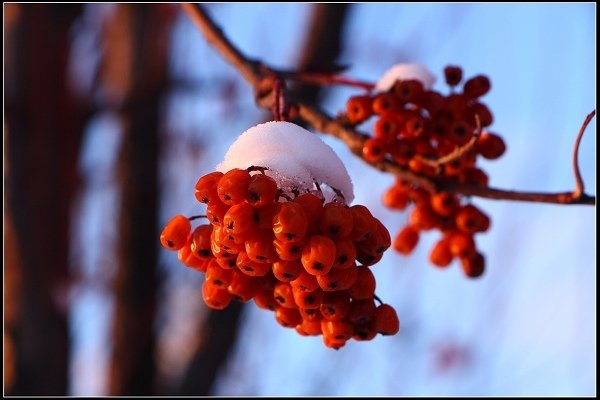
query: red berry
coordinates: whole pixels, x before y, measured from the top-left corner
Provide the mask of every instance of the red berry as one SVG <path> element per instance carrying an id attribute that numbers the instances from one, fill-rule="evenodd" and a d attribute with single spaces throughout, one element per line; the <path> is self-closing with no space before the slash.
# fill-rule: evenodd
<path id="1" fill-rule="evenodd" d="M 247 202 L 255 207 L 262 207 L 275 203 L 278 189 L 277 183 L 269 176 L 262 174 L 256 174 L 251 176 L 248 184 L 246 198 Z"/>
<path id="2" fill-rule="evenodd" d="M 444 74 L 446 82 L 449 86 L 453 87 L 458 85 L 462 79 L 462 70 L 460 67 L 456 66 L 447 66 L 444 70 Z"/>
<path id="3" fill-rule="evenodd" d="M 373 114 L 372 103 L 372 99 L 368 94 L 363 96 L 354 96 L 349 99 L 346 105 L 346 111 L 349 121 L 354 124 L 358 124 L 368 119 Z"/>
<path id="4" fill-rule="evenodd" d="M 394 240 L 393 246 L 395 250 L 402 254 L 407 255 L 411 253 L 414 249 L 418 243 L 419 239 L 419 231 L 411 225 L 407 225 L 399 231 Z"/>
<path id="5" fill-rule="evenodd" d="M 217 186 L 219 181 L 223 175 L 223 172 L 216 171 L 203 176 L 198 180 L 195 186 L 195 196 L 198 201 L 202 203 L 210 204 L 215 201 L 219 200 L 217 190 Z"/>
<path id="6" fill-rule="evenodd" d="M 219 181 L 217 187 L 217 192 L 220 200 L 227 205 L 234 205 L 242 202 L 246 199 L 246 195 L 250 179 L 250 175 L 248 171 L 235 168 L 224 174 Z"/>
<path id="7" fill-rule="evenodd" d="M 161 244 L 166 248 L 170 250 L 179 250 L 187 243 L 191 230 L 191 225 L 188 219 L 182 215 L 175 215 L 165 226 L 161 234 L 160 239 Z"/>
<path id="8" fill-rule="evenodd" d="M 328 237 L 320 235 L 313 235 L 304 247 L 302 252 L 301 261 L 306 271 L 313 275 L 324 275 L 330 271 L 335 261 L 336 249 L 335 243 Z"/>
<path id="9" fill-rule="evenodd" d="M 375 315 L 374 319 L 373 324 L 374 329 L 379 333 L 383 335 L 393 335 L 399 332 L 399 320 L 396 312 L 394 308 L 386 304 L 381 304 L 375 311 Z"/>

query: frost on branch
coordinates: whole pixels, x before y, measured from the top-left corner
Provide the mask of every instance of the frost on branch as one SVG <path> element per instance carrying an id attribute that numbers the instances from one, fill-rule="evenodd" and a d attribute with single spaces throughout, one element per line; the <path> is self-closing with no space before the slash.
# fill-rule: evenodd
<path id="1" fill-rule="evenodd" d="M 326 201 L 330 201 L 336 195 L 332 189 L 337 190 L 341 193 L 346 204 L 350 204 L 354 198 L 352 185 L 350 177 L 345 167 L 335 152 L 318 137 L 305 129 L 292 123 L 281 121 L 271 121 L 253 127 L 244 132 L 231 146 L 225 156 L 224 161 L 217 166 L 217 171 L 226 172 L 234 168 L 245 169 L 252 166 L 268 167 L 267 174 L 277 181 L 279 187 L 290 194 L 294 189 L 301 192 L 312 191 L 316 188 L 315 181 L 319 184 L 324 193 Z"/>
<path id="2" fill-rule="evenodd" d="M 375 92 L 384 92 L 390 90 L 397 80 L 419 80 L 423 85 L 425 90 L 430 90 L 437 78 L 425 67 L 419 64 L 413 63 L 399 63 L 387 70 L 378 81 L 375 87 Z"/>

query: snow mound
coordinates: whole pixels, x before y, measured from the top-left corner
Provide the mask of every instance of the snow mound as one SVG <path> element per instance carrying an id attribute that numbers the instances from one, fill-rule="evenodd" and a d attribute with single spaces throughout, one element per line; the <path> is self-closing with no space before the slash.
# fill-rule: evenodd
<path id="1" fill-rule="evenodd" d="M 430 90 L 437 78 L 425 67 L 419 64 L 413 63 L 399 63 L 387 70 L 382 76 L 375 86 L 375 91 L 380 92 L 384 92 L 390 90 L 393 86 L 396 80 L 409 80 L 413 79 L 418 80 L 423 84 L 425 90 Z"/>
<path id="2" fill-rule="evenodd" d="M 346 204 L 350 204 L 354 198 L 352 182 L 344 165 L 332 148 L 322 141 L 318 136 L 299 126 L 292 123 L 280 121 L 272 121 L 254 126 L 243 133 L 230 147 L 221 163 L 216 166 L 218 171 L 226 172 L 234 168 L 246 169 L 251 166 L 265 167 L 269 169 L 266 173 L 277 181 L 280 188 L 289 193 L 296 188 L 302 192 L 311 191 L 316 188 L 315 183 L 324 184 L 329 187 L 321 187 L 328 202 L 336 195 L 332 188 L 340 191 Z"/>

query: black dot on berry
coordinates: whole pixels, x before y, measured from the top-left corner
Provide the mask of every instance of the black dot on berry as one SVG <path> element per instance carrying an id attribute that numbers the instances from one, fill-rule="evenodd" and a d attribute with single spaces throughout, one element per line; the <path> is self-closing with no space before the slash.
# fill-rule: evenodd
<path id="1" fill-rule="evenodd" d="M 255 270 L 250 266 L 246 266 L 248 265 L 244 266 L 243 265 L 243 269 L 246 271 L 247 271 L 251 272 Z"/>
<path id="2" fill-rule="evenodd" d="M 340 334 L 340 335 L 335 336 L 336 339 L 341 340 L 345 337 L 344 336 Z"/>
<path id="3" fill-rule="evenodd" d="M 328 287 L 328 288 L 333 289 L 337 288 L 338 284 L 337 282 L 333 282 L 329 284 Z"/>
<path id="4" fill-rule="evenodd" d="M 233 298 L 234 300 L 238 301 L 243 302 L 243 298 L 242 297 L 238 295 L 234 295 Z"/>
<path id="5" fill-rule="evenodd" d="M 343 255 L 338 258 L 338 263 L 341 264 L 345 264 L 348 259 L 349 258 L 345 255 Z"/>
<path id="6" fill-rule="evenodd" d="M 333 315 L 334 314 L 336 310 L 335 308 L 331 306 L 327 306 L 325 312 L 331 315 Z"/>
<path id="7" fill-rule="evenodd" d="M 340 231 L 340 227 L 338 226 L 331 226 L 329 230 L 332 235 L 337 235 Z M 379 151 L 376 152 L 379 153 Z"/>
<path id="8" fill-rule="evenodd" d="M 168 247 L 174 247 L 174 242 L 169 240 L 167 240 L 167 243 Z"/>
<path id="9" fill-rule="evenodd" d="M 277 302 L 281 304 L 285 303 L 285 298 L 282 296 L 279 295 L 274 297 Z"/>
<path id="10" fill-rule="evenodd" d="M 323 264 L 319 262 L 315 262 L 312 266 L 313 269 L 320 271 L 324 269 L 324 265 Z"/>
<path id="11" fill-rule="evenodd" d="M 305 299 L 306 304 L 310 304 L 314 303 L 315 299 L 316 300 L 314 296 L 312 295 L 308 295 L 310 296 L 306 296 Z"/>
<path id="12" fill-rule="evenodd" d="M 219 286 L 223 285 L 223 281 L 219 279 L 217 279 L 213 281 L 214 284 L 218 286 Z"/>
<path id="13" fill-rule="evenodd" d="M 259 194 L 255 192 L 251 192 L 249 195 L 251 202 L 257 202 L 261 199 L 260 198 Z"/>
<path id="14" fill-rule="evenodd" d="M 296 237 L 296 234 L 290 233 L 286 233 L 285 236 L 288 240 L 291 240 Z"/>
<path id="15" fill-rule="evenodd" d="M 287 273 L 283 273 L 282 276 L 287 279 L 292 278 L 293 276 L 292 274 L 285 272 Z"/>

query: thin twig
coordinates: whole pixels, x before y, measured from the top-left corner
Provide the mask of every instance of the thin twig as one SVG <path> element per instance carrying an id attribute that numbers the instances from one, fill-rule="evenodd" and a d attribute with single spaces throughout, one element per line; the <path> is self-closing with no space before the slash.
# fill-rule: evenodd
<path id="1" fill-rule="evenodd" d="M 584 193 L 584 183 L 580 172 L 578 160 L 579 147 L 584 133 L 588 125 L 594 117 L 596 113 L 596 110 L 594 110 L 589 114 L 587 115 L 580 129 L 578 134 L 574 145 L 573 156 L 573 168 L 575 177 L 576 185 L 575 189 L 573 193 L 573 197 L 577 198 L 581 197 Z"/>
<path id="2" fill-rule="evenodd" d="M 573 192 L 549 193 L 512 191 L 430 178 L 422 175 L 416 174 L 392 161 L 387 159 L 376 163 L 368 163 L 381 171 L 391 173 L 421 186 L 430 191 L 444 191 L 485 198 L 499 200 L 521 201 L 560 204 L 576 204 L 595 205 L 595 197 L 583 193 L 583 184 L 576 186 L 581 188 L 581 193 L 575 197 Z M 221 55 L 228 62 L 237 69 L 244 79 L 256 89 L 262 79 L 266 76 L 276 74 L 277 70 L 251 60 L 242 54 L 228 39 L 198 4 L 182 4 L 182 7 L 188 14 L 207 40 Z M 345 125 L 338 119 L 333 118 L 323 111 L 308 104 L 298 103 L 299 113 L 300 118 L 320 132 L 331 135 L 343 141 L 352 152 L 366 162 L 362 156 L 362 149 L 364 142 L 369 136 Z M 265 96 L 258 99 L 259 106 L 268 109 L 272 109 L 275 96 Z M 583 131 L 589 121 L 584 122 Z"/>

